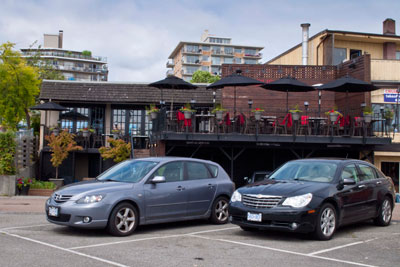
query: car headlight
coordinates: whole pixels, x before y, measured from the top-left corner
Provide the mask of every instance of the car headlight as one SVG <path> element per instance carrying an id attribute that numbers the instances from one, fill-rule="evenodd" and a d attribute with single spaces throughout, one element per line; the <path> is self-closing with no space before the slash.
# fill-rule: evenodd
<path id="1" fill-rule="evenodd" d="M 84 204 L 95 203 L 99 202 L 106 196 L 103 194 L 98 194 L 96 195 L 87 195 L 83 197 L 76 201 L 76 203 L 80 204 Z"/>
<path id="2" fill-rule="evenodd" d="M 233 194 L 231 198 L 231 202 L 241 202 L 242 198 L 242 195 L 236 190 Z"/>
<path id="3" fill-rule="evenodd" d="M 293 197 L 289 197 L 285 199 L 285 201 L 281 204 L 284 206 L 290 206 L 295 208 L 299 208 L 303 207 L 307 205 L 311 202 L 312 198 L 312 194 L 310 193 L 309 193 L 302 195 Z"/>

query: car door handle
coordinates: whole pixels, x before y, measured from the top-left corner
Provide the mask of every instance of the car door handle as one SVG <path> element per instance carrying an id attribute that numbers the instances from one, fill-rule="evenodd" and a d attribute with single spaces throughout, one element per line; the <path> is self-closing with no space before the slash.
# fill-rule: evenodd
<path id="1" fill-rule="evenodd" d="M 214 187 L 214 184 L 208 184 L 208 188 L 211 189 L 215 188 Z"/>
<path id="2" fill-rule="evenodd" d="M 361 188 L 359 189 L 364 188 L 367 186 L 365 185 L 359 185 L 358 188 Z"/>
<path id="3" fill-rule="evenodd" d="M 379 185 L 383 183 L 381 181 L 377 181 L 377 182 L 375 183 Z"/>
<path id="4" fill-rule="evenodd" d="M 175 189 L 178 191 L 182 191 L 186 189 L 185 188 L 181 186 L 179 186 Z"/>

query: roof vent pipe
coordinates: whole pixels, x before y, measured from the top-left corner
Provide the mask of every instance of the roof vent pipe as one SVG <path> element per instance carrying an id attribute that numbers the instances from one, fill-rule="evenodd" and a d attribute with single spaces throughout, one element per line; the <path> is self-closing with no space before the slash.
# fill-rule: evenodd
<path id="1" fill-rule="evenodd" d="M 308 23 L 303 23 L 302 25 L 301 23 L 302 31 L 302 65 L 307 65 L 308 61 L 308 48 L 309 30 L 310 24 Z"/>
<path id="2" fill-rule="evenodd" d="M 63 30 L 59 30 L 59 35 L 58 44 L 58 48 L 62 49 L 63 47 Z"/>

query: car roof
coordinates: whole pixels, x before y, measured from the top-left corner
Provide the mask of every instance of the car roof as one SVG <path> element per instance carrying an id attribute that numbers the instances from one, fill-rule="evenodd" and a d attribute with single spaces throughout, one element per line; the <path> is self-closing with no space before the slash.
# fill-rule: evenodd
<path id="1" fill-rule="evenodd" d="M 335 158 L 323 157 L 320 157 L 316 158 L 312 158 L 302 159 L 292 160 L 292 162 L 297 161 L 319 161 L 330 162 L 338 164 L 343 164 L 352 162 L 357 163 L 371 164 L 369 162 L 357 159 L 345 158 Z"/>
<path id="2" fill-rule="evenodd" d="M 218 164 L 212 161 L 200 159 L 187 157 L 176 157 L 165 156 L 161 157 L 152 157 L 133 159 L 135 160 L 139 160 L 159 162 L 163 163 L 167 162 L 180 160 L 183 161 L 193 161 L 207 163 L 218 165 Z"/>

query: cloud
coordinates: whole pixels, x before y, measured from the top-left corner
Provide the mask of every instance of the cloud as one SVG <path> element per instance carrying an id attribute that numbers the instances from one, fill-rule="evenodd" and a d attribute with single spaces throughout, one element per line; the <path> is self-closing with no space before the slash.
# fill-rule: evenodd
<path id="1" fill-rule="evenodd" d="M 4 0 L 0 12 L 0 42 L 10 41 L 16 43 L 18 48 L 27 47 L 37 39 L 42 44 L 44 32 L 57 34 L 59 29 L 64 31 L 64 48 L 72 50 L 90 50 L 95 55 L 108 57 L 109 81 L 125 81 L 150 82 L 164 78 L 167 70 L 165 64 L 170 54 L 180 41 L 199 41 L 202 31 L 209 28 L 210 33 L 226 37 L 231 37 L 234 44 L 265 46 L 263 61 L 270 59 L 302 41 L 300 23 L 311 22 L 310 36 L 324 29 L 342 30 L 381 33 L 383 20 L 388 17 L 395 19 L 400 6 L 399 1 L 377 1 L 367 0 L 362 3 L 339 0 L 333 2 L 312 0 L 296 1 L 285 0 L 275 1 L 250 0 L 246 1 L 211 1 L 173 0 L 169 1 L 87 0 L 83 1 L 75 0 L 64 1 L 46 0 L 18 1 Z"/>

